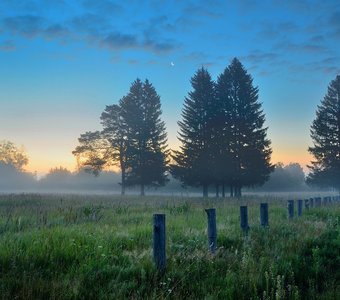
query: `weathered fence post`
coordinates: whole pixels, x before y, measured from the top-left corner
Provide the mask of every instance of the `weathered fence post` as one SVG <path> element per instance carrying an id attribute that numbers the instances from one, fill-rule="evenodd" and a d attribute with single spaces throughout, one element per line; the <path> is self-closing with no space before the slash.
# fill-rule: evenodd
<path id="1" fill-rule="evenodd" d="M 302 216 L 303 202 L 303 200 L 298 200 L 298 215 L 299 217 Z"/>
<path id="2" fill-rule="evenodd" d="M 294 200 L 288 200 L 288 218 L 291 219 L 294 217 Z"/>
<path id="3" fill-rule="evenodd" d="M 327 206 L 328 202 L 327 204 L 328 200 L 328 197 L 323 197 L 323 206 Z"/>
<path id="4" fill-rule="evenodd" d="M 247 206 L 240 206 L 240 222 L 241 228 L 246 235 L 248 231 L 249 230 L 248 217 L 248 213 Z"/>
<path id="5" fill-rule="evenodd" d="M 316 197 L 315 200 L 315 207 L 321 207 L 321 197 Z"/>
<path id="6" fill-rule="evenodd" d="M 214 254 L 217 247 L 217 237 L 216 218 L 216 209 L 214 208 L 210 208 L 212 209 L 207 209 L 205 210 L 207 214 L 208 220 L 208 238 L 209 248 L 212 254 L 213 253 Z"/>
<path id="7" fill-rule="evenodd" d="M 154 214 L 153 217 L 153 249 L 154 261 L 158 271 L 162 272 L 165 271 L 166 265 L 166 241 L 165 220 L 165 214 Z"/>
<path id="8" fill-rule="evenodd" d="M 269 220 L 268 213 L 268 203 L 261 203 L 260 206 L 260 222 L 261 226 L 265 227 L 269 226 L 269 222 L 268 218 Z"/>
<path id="9" fill-rule="evenodd" d="M 309 203 L 310 205 L 309 200 L 310 199 L 305 199 L 304 201 L 305 205 L 305 209 L 307 209 L 308 211 L 309 207 Z"/>
<path id="10" fill-rule="evenodd" d="M 314 206 L 314 199 L 312 198 L 310 198 L 310 208 L 313 208 Z"/>

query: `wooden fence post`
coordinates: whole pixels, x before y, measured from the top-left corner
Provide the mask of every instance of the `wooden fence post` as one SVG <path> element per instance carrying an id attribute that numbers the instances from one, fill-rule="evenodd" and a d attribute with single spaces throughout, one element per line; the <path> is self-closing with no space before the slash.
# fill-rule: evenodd
<path id="1" fill-rule="evenodd" d="M 209 248 L 212 254 L 214 254 L 217 247 L 217 237 L 216 218 L 216 209 L 214 208 L 210 208 L 212 209 L 207 209 L 205 210 L 207 214 L 208 222 L 208 238 Z"/>
<path id="2" fill-rule="evenodd" d="M 305 209 L 307 209 L 308 211 L 309 207 L 309 203 L 310 205 L 309 200 L 310 199 L 305 199 L 304 201 L 305 205 Z"/>
<path id="3" fill-rule="evenodd" d="M 160 272 L 164 272 L 166 267 L 166 240 L 165 219 L 165 214 L 154 214 L 153 217 L 153 249 L 154 261 L 158 271 Z"/>
<path id="4" fill-rule="evenodd" d="M 268 209 L 268 203 L 261 203 L 260 206 L 260 222 L 261 226 L 265 227 L 269 226 L 269 222 Z"/>
<path id="5" fill-rule="evenodd" d="M 313 208 L 314 206 L 314 198 L 310 198 L 310 208 Z"/>
<path id="6" fill-rule="evenodd" d="M 303 200 L 298 200 L 298 215 L 299 217 L 302 216 L 303 202 Z"/>
<path id="7" fill-rule="evenodd" d="M 247 206 L 240 206 L 240 222 L 241 228 L 246 235 L 248 231 L 249 230 L 248 217 L 248 213 Z"/>
<path id="8" fill-rule="evenodd" d="M 288 200 L 288 218 L 291 219 L 294 217 L 294 200 Z"/>
<path id="9" fill-rule="evenodd" d="M 315 200 L 315 207 L 321 207 L 321 197 L 316 197 Z"/>
<path id="10" fill-rule="evenodd" d="M 328 197 L 323 197 L 323 204 L 322 202 L 323 206 L 327 206 L 328 202 Z"/>

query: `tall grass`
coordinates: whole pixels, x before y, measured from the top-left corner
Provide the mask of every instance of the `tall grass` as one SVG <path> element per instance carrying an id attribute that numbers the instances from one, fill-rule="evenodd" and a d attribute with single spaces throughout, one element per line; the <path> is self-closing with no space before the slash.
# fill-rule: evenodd
<path id="1" fill-rule="evenodd" d="M 134 197 L 45 195 L 24 194 L 22 195 L 0 195 L 0 299 L 167 299 L 340 299 L 340 232 L 339 228 L 340 204 L 304 211 L 303 217 L 287 220 L 286 198 L 248 197 L 237 200 L 164 197 Z M 152 213 L 162 212 L 166 214 L 167 238 L 167 271 L 163 274 L 158 274 L 152 260 Z M 217 212 L 218 248 L 216 255 L 211 255 L 208 250 L 205 208 L 215 207 Z M 250 230 L 247 236 L 243 235 L 239 223 L 239 205 L 248 205 Z M 269 228 L 260 228 L 259 223 L 259 202 L 269 202 Z"/>

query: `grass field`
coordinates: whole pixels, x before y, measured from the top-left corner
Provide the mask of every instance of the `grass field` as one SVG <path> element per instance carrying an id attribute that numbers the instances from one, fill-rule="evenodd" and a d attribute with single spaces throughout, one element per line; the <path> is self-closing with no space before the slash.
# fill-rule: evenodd
<path id="1" fill-rule="evenodd" d="M 0 299 L 203 299 L 340 299 L 340 203 L 334 203 L 326 207 L 304 210 L 302 217 L 288 220 L 286 199 L 282 196 L 269 198 L 248 196 L 238 200 L 170 197 L 141 197 L 54 195 L 0 195 Z M 159 212 L 166 214 L 167 246 L 167 268 L 165 274 L 158 274 L 152 261 L 152 215 Z M 216 207 L 218 238 L 218 249 L 215 255 L 209 254 L 207 238 L 207 219 L 204 208 Z M 239 225 L 239 206 L 247 204 L 248 208 L 250 230 L 248 236 L 244 236 Z M 259 202 L 269 202 L 269 228 L 264 229 L 259 226 Z"/>

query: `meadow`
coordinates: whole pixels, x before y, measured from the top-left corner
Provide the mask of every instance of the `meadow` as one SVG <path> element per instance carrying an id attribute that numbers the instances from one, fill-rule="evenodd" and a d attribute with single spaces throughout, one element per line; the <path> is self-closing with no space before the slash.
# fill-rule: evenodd
<path id="1" fill-rule="evenodd" d="M 136 196 L 82 195 L 15 194 L 0 196 L 0 299 L 340 299 L 340 202 L 303 211 L 303 216 L 287 220 L 287 196 L 247 196 L 237 199 L 173 197 L 158 196 L 140 197 Z M 159 273 L 154 266 L 152 252 L 152 218 L 154 213 L 166 213 L 167 251 L 167 267 L 165 273 Z M 216 254 L 212 255 L 209 251 L 207 236 L 207 218 L 204 208 L 216 208 L 218 237 Z M 240 228 L 239 205 L 248 205 L 250 231 L 245 236 Z M 261 228 L 259 220 L 259 207 L 261 202 L 269 202 L 269 228 Z"/>

